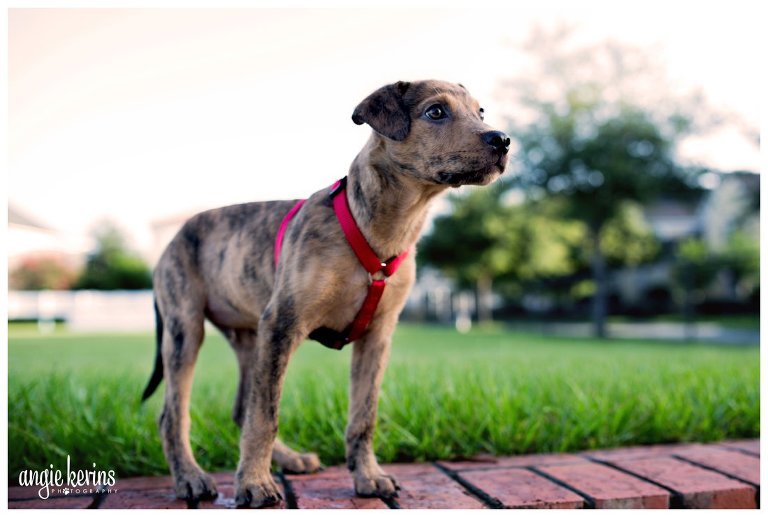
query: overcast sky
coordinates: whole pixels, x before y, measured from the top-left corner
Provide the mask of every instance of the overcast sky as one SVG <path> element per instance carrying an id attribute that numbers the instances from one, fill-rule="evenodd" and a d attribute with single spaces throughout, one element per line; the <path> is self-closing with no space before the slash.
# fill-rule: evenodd
<path id="1" fill-rule="evenodd" d="M 664 7 L 646 7 L 638 3 L 592 4 L 581 2 L 545 2 L 524 9 L 420 10 L 185 10 L 181 9 L 103 10 L 10 10 L 9 15 L 9 200 L 40 220 L 75 236 L 86 234 L 98 218 L 109 217 L 129 230 L 140 248 L 150 245 L 149 225 L 153 220 L 226 204 L 265 199 L 303 197 L 341 177 L 369 134 L 369 128 L 354 125 L 349 118 L 356 104 L 376 87 L 401 79 L 440 78 L 465 84 L 486 109 L 487 121 L 503 129 L 494 95 L 500 79 L 520 73 L 520 46 L 537 23 L 550 27 L 562 20 L 576 25 L 582 37 L 595 41 L 610 38 L 655 49 L 656 58 L 678 85 L 701 88 L 714 105 L 733 112 L 758 129 L 760 44 L 758 16 L 752 3 L 724 2 L 721 9 L 669 2 Z M 759 151 L 735 130 L 686 144 L 685 152 L 695 160 L 720 169 L 759 169 Z"/>

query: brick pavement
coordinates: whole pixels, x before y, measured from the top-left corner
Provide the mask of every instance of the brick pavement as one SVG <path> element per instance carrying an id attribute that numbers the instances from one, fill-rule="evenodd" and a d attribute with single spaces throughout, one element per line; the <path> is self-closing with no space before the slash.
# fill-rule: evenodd
<path id="1" fill-rule="evenodd" d="M 493 458 L 485 456 L 472 461 L 441 461 L 433 463 L 384 465 L 385 470 L 397 478 L 402 487 L 398 498 L 390 500 L 356 497 L 350 476 L 343 466 L 330 467 L 317 474 L 300 476 L 276 474 L 276 479 L 283 492 L 282 508 L 345 509 L 431 508 L 438 509 L 515 508 L 759 508 L 759 439 L 727 441 L 713 444 L 680 444 L 631 447 L 570 454 L 545 454 Z M 31 487 L 9 486 L 9 508 L 188 508 L 188 503 L 174 498 L 170 477 L 121 479 L 108 493 L 53 494 L 46 500 L 40 499 Z M 215 473 L 220 495 L 216 501 L 198 503 L 199 508 L 232 508 L 234 504 L 233 473 Z"/>

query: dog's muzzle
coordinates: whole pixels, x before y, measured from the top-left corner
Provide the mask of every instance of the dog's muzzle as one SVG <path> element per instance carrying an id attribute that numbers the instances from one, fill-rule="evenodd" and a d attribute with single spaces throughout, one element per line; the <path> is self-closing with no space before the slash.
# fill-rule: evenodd
<path id="1" fill-rule="evenodd" d="M 508 135 L 500 131 L 491 131 L 482 134 L 481 139 L 484 143 L 492 147 L 497 152 L 502 155 L 506 155 L 509 151 L 511 140 Z"/>

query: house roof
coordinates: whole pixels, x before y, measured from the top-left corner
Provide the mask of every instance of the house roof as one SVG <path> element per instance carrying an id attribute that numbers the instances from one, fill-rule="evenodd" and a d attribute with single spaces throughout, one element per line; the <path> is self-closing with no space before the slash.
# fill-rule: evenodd
<path id="1" fill-rule="evenodd" d="M 8 207 L 8 225 L 20 225 L 47 231 L 52 231 L 54 229 L 40 222 L 9 202 Z"/>

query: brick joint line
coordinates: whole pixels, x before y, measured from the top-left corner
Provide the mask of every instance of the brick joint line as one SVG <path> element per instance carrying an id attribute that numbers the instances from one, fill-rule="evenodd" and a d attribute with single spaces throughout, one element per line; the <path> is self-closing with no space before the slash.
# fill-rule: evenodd
<path id="1" fill-rule="evenodd" d="M 540 470 L 535 466 L 524 467 L 527 470 L 556 484 L 561 487 L 574 493 L 581 497 L 584 501 L 587 509 L 596 509 L 595 499 L 588 494 L 555 477 Z"/>
<path id="2" fill-rule="evenodd" d="M 736 452 L 753 457 L 760 458 L 760 454 L 741 448 L 737 446 L 725 444 L 716 444 L 717 447 L 726 450 L 733 452 Z"/>
<path id="3" fill-rule="evenodd" d="M 697 467 L 717 473 L 734 480 L 751 486 L 756 489 L 755 498 L 757 508 L 760 509 L 760 485 L 728 473 L 713 467 L 708 466 L 681 456 L 673 454 L 672 456 L 677 459 L 693 465 Z"/>
<path id="4" fill-rule="evenodd" d="M 492 464 L 480 466 L 465 467 L 460 469 L 461 471 L 468 472 L 492 472 L 496 470 L 502 470 L 512 468 L 519 468 L 524 469 L 537 466 L 534 460 L 531 460 L 531 463 L 526 462 L 521 464 L 509 466 L 504 465 Z M 573 461 L 564 460 L 562 461 L 554 461 L 545 465 L 547 466 L 563 466 L 574 465 Z"/>
<path id="5" fill-rule="evenodd" d="M 496 509 L 501 509 L 505 508 L 504 504 L 498 499 L 492 496 L 465 479 L 457 472 L 436 462 L 431 463 L 440 471 L 452 480 L 456 482 L 467 490 L 472 495 L 489 508 Z"/>
<path id="6" fill-rule="evenodd" d="M 706 465 L 695 460 L 692 460 L 680 455 L 674 454 L 673 453 L 672 457 L 690 464 L 700 468 L 714 472 L 739 482 L 747 484 L 755 488 L 759 488 L 759 485 L 745 479 L 743 479 L 737 476 L 708 465 Z"/>
<path id="7" fill-rule="evenodd" d="M 684 501 L 683 494 L 666 485 L 637 473 L 614 464 L 609 461 L 596 458 L 588 455 L 584 455 L 588 460 L 614 469 L 642 480 L 670 492 L 670 509 L 680 509 L 684 508 L 683 501 Z"/>

